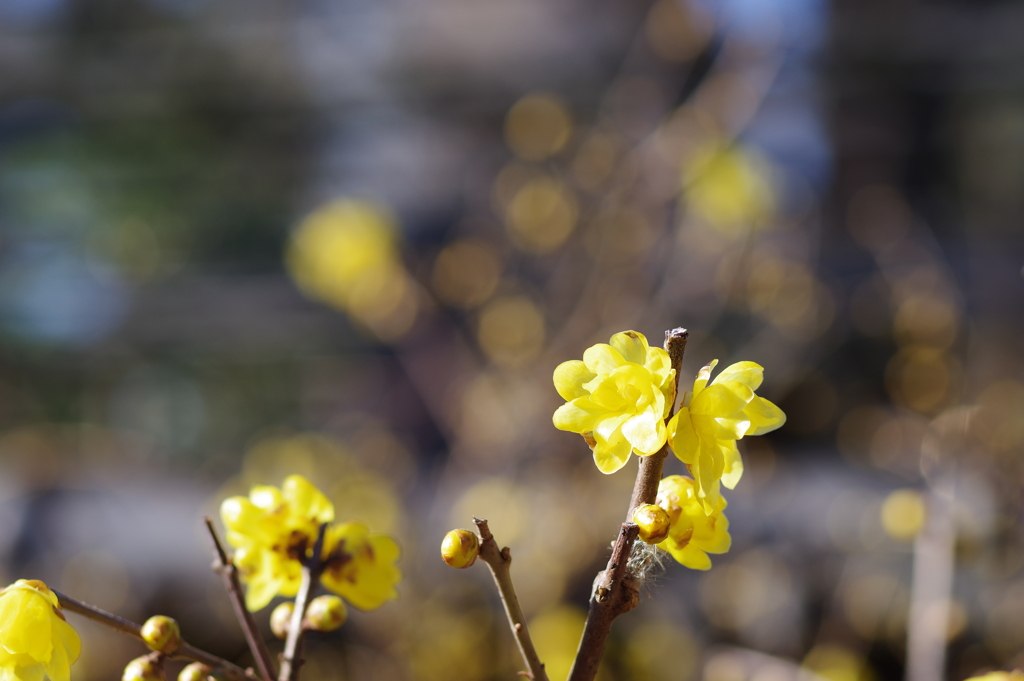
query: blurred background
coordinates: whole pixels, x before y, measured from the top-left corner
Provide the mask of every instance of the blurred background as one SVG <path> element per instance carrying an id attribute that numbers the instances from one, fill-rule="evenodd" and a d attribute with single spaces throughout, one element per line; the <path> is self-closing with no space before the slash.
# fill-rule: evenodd
<path id="1" fill-rule="evenodd" d="M 690 328 L 681 387 L 708 361 L 752 360 L 767 367 L 763 394 L 789 414 L 783 430 L 742 442 L 747 474 L 728 498 L 733 547 L 705 574 L 668 563 L 638 608 L 617 622 L 601 676 L 606 681 L 961 680 L 976 672 L 1024 665 L 1024 357 L 1024 42 L 1024 4 L 1002 1 L 657 0 L 632 3 L 570 0 L 0 0 L 0 582 L 29 577 L 138 622 L 157 612 L 178 618 L 188 640 L 247 665 L 245 646 L 211 562 L 200 519 L 228 496 L 302 472 L 333 499 L 339 519 L 363 519 L 403 545 L 401 599 L 311 641 L 305 680 L 508 680 L 521 667 L 486 569 L 450 570 L 437 556 L 444 531 L 487 516 L 499 542 L 512 547 L 516 585 L 553 679 L 564 678 L 575 650 L 593 577 L 603 566 L 628 502 L 637 460 L 614 476 L 600 475 L 582 438 L 551 427 L 553 367 L 621 330 L 637 329 L 658 345 L 668 327 Z M 142 646 L 71 615 L 86 644 L 74 679 L 115 678 Z"/>

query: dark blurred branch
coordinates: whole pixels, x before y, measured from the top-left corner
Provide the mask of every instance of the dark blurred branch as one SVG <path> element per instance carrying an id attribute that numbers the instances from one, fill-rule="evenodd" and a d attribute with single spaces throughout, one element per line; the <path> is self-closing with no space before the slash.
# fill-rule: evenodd
<path id="1" fill-rule="evenodd" d="M 305 633 L 303 623 L 311 598 L 323 570 L 322 553 L 327 523 L 320 525 L 317 537 L 313 547 L 312 556 L 303 564 L 301 584 L 297 595 L 283 654 L 282 653 L 279 681 L 294 681 L 303 661 L 299 657 Z"/>
<path id="2" fill-rule="evenodd" d="M 142 641 L 141 626 L 135 623 L 88 604 L 76 600 L 54 590 L 62 609 L 79 615 Z M 223 668 L 231 681 L 252 681 L 256 677 L 251 670 L 245 670 L 232 663 L 182 641 L 181 646 L 169 657 L 189 660 L 202 663 L 214 669 Z"/>
<path id="3" fill-rule="evenodd" d="M 237 569 L 228 555 L 210 517 L 205 517 L 204 521 L 214 547 L 215 557 L 213 568 L 222 577 L 234 610 L 258 669 L 261 678 L 265 681 L 271 681 L 275 678 L 272 659 L 253 616 L 246 606 L 244 593 L 239 580 Z"/>
<path id="4" fill-rule="evenodd" d="M 668 449 L 667 442 L 658 452 L 641 458 L 626 521 L 622 525 L 607 566 L 596 578 L 585 628 L 568 681 L 592 681 L 595 677 L 612 624 L 615 618 L 633 609 L 639 601 L 639 587 L 634 577 L 627 571 L 628 561 L 640 528 L 632 522 L 632 513 L 636 507 L 655 502 Z M 677 328 L 666 332 L 665 346 L 675 373 L 673 397 L 665 423 L 674 415 L 681 367 L 688 336 L 687 329 Z"/>
<path id="5" fill-rule="evenodd" d="M 508 548 L 499 549 L 486 520 L 474 518 L 480 537 L 479 557 L 488 564 L 492 573 L 507 615 L 511 629 L 524 660 L 529 670 L 528 676 L 536 681 L 549 681 L 544 666 L 540 660 L 533 645 L 510 575 L 511 556 Z"/>

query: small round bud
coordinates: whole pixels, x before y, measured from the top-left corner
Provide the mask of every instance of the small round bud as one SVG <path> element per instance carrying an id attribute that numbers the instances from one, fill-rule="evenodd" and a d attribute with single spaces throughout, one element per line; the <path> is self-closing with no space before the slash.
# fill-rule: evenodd
<path id="1" fill-rule="evenodd" d="M 206 681 L 212 671 L 210 667 L 202 663 L 197 662 L 193 662 L 183 668 L 178 677 L 178 681 Z"/>
<path id="2" fill-rule="evenodd" d="M 162 662 L 155 661 L 151 656 L 147 655 L 135 659 L 128 663 L 125 668 L 122 677 L 122 681 L 165 681 L 165 675 Z"/>
<path id="3" fill-rule="evenodd" d="M 276 637 L 282 640 L 286 639 L 290 629 L 291 621 L 294 611 L 294 603 L 290 601 L 286 601 L 275 607 L 271 614 L 270 621 L 270 626 L 273 633 Z"/>
<path id="4" fill-rule="evenodd" d="M 665 540 L 669 534 L 671 523 L 669 516 L 665 510 L 659 506 L 652 504 L 646 504 L 635 508 L 633 515 L 633 520 L 639 527 L 639 537 L 648 544 L 658 544 Z"/>
<path id="5" fill-rule="evenodd" d="M 323 595 L 312 600 L 307 608 L 306 620 L 308 628 L 315 631 L 326 632 L 334 631 L 344 624 L 347 618 L 347 609 L 341 598 L 333 595 Z"/>
<path id="6" fill-rule="evenodd" d="M 479 541 L 477 535 L 469 530 L 460 529 L 449 531 L 445 536 L 441 546 L 441 555 L 447 565 L 457 568 L 465 568 L 471 566 L 475 561 L 479 552 Z"/>
<path id="7" fill-rule="evenodd" d="M 175 620 L 165 616 L 159 615 L 149 618 L 143 625 L 141 631 L 142 638 L 150 649 L 170 655 L 181 645 L 181 636 L 179 626 Z"/>

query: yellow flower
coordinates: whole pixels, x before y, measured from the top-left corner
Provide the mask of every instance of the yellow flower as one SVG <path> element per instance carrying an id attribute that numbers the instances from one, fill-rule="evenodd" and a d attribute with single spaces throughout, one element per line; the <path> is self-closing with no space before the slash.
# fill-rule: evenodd
<path id="1" fill-rule="evenodd" d="M 276 595 L 293 596 L 297 594 L 301 581 L 301 562 L 310 556 L 321 524 L 334 521 L 334 508 L 330 501 L 303 476 L 293 475 L 285 479 L 281 489 L 270 486 L 254 486 L 248 498 L 239 496 L 228 498 L 221 505 L 221 517 L 227 529 L 227 540 L 235 548 L 234 561 L 247 588 L 246 605 L 252 611 L 265 607 Z"/>
<path id="2" fill-rule="evenodd" d="M 704 505 L 696 496 L 694 481 L 683 476 L 675 475 L 661 479 L 656 504 L 667 511 L 671 523 L 668 538 L 657 546 L 670 553 L 677 562 L 692 569 L 706 570 L 712 566 L 707 553 L 726 553 L 731 545 L 731 538 L 728 532 L 728 520 L 723 512 L 727 504 L 723 496 L 716 494 L 711 513 L 706 513 Z"/>
<path id="3" fill-rule="evenodd" d="M 70 681 L 70 664 L 78 658 L 81 648 L 80 638 L 74 629 L 65 621 L 56 596 L 43 582 L 36 580 L 20 580 L 0 591 L 0 681 L 42 681 L 44 675 L 55 681 Z"/>
<path id="4" fill-rule="evenodd" d="M 776 429 L 785 423 L 786 416 L 776 405 L 754 393 L 763 380 L 763 367 L 753 362 L 740 362 L 727 367 L 709 384 L 710 373 L 719 360 L 715 360 L 700 370 L 694 383 L 693 391 L 685 394 L 679 411 L 668 424 L 669 442 L 677 458 L 687 464 L 695 479 L 696 493 L 708 515 L 715 509 L 719 481 L 731 490 L 742 476 L 743 467 L 735 441 L 747 435 L 759 435 Z"/>
<path id="5" fill-rule="evenodd" d="M 667 351 L 649 346 L 646 338 L 638 332 L 627 331 L 613 335 L 609 344 L 597 344 L 584 351 L 583 359 L 564 362 L 555 369 L 553 380 L 557 391 L 568 402 L 556 410 L 552 419 L 556 428 L 582 434 L 591 446 L 597 466 L 604 474 L 613 473 L 625 465 L 631 452 L 644 456 L 656 453 L 666 443 L 667 431 L 664 421 L 674 401 L 674 372 Z"/>
<path id="6" fill-rule="evenodd" d="M 402 577 L 395 563 L 399 556 L 399 547 L 391 537 L 380 534 L 371 534 L 367 526 L 359 522 L 349 522 L 329 528 L 325 538 L 324 559 L 326 565 L 321 581 L 327 588 L 339 594 L 356 607 L 365 610 L 375 609 L 387 601 L 397 598 L 396 584 Z"/>
<path id="7" fill-rule="evenodd" d="M 320 525 L 334 520 L 334 505 L 303 476 L 293 475 L 285 479 L 281 489 L 269 486 L 255 486 L 248 497 L 232 497 L 222 502 L 221 515 L 228 530 L 227 539 L 235 548 L 234 561 L 247 588 L 246 606 L 253 611 L 263 608 L 277 595 L 296 596 L 301 584 L 303 563 L 310 561 Z M 402 576 L 394 564 L 400 554 L 397 544 L 389 536 L 370 533 L 366 525 L 357 521 L 326 528 L 321 558 L 323 564 L 322 583 L 360 609 L 373 609 L 398 596 L 394 586 Z"/>

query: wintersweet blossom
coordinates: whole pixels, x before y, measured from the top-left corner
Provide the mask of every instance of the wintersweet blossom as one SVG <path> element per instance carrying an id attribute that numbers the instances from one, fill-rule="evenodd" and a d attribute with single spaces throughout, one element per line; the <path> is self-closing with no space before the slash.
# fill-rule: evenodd
<path id="1" fill-rule="evenodd" d="M 71 664 L 80 656 L 81 644 L 78 634 L 65 620 L 56 595 L 43 582 L 36 580 L 20 580 L 0 591 L 0 681 L 42 681 L 45 675 L 53 681 L 69 681 Z"/>
<path id="2" fill-rule="evenodd" d="M 714 512 L 719 481 L 728 488 L 733 489 L 742 475 L 743 467 L 736 441 L 747 435 L 759 435 L 776 429 L 785 423 L 786 416 L 776 405 L 754 393 L 763 380 L 763 367 L 750 361 L 736 363 L 724 369 L 709 385 L 710 373 L 719 360 L 714 360 L 699 371 L 691 392 L 685 393 L 680 410 L 668 423 L 669 443 L 677 458 L 687 464 L 694 477 L 697 497 L 708 515 Z"/>
<path id="3" fill-rule="evenodd" d="M 374 609 L 397 597 L 395 586 L 401 579 L 401 574 L 395 564 L 399 556 L 398 544 L 390 537 L 382 534 L 372 534 L 364 523 L 348 522 L 329 529 L 325 539 L 325 568 L 321 580 L 324 586 L 340 595 L 357 608 L 364 610 Z"/>
<path id="4" fill-rule="evenodd" d="M 669 536 L 657 546 L 670 553 L 675 560 L 685 566 L 693 569 L 706 570 L 712 566 L 708 553 L 718 554 L 727 552 L 731 545 L 731 538 L 728 532 L 729 522 L 723 512 L 727 504 L 723 496 L 716 493 L 711 512 L 707 513 L 703 503 L 696 495 L 696 486 L 693 480 L 684 476 L 674 475 L 661 479 L 656 503 L 668 513 L 670 521 Z"/>
<path id="5" fill-rule="evenodd" d="M 582 434 L 590 445 L 598 468 L 606 474 L 615 472 L 624 466 L 632 452 L 642 456 L 652 455 L 664 446 L 667 436 L 665 421 L 675 397 L 675 372 L 665 349 L 649 346 L 646 338 L 635 330 L 612 335 L 609 344 L 597 344 L 584 351 L 583 359 L 564 362 L 556 368 L 553 377 L 555 388 L 566 402 L 553 414 L 553 423 L 558 429 Z"/>
<path id="6" fill-rule="evenodd" d="M 299 474 L 285 478 L 281 489 L 271 486 L 254 486 L 249 497 L 231 496 L 220 505 L 221 517 L 227 529 L 227 541 L 235 548 L 234 561 L 247 588 L 246 597 L 247 608 L 254 611 L 265 607 L 276 595 L 295 596 L 301 584 L 302 562 L 310 556 L 321 524 L 334 521 L 334 505 L 311 483 Z"/>
<path id="7" fill-rule="evenodd" d="M 265 607 L 276 595 L 296 596 L 301 584 L 303 563 L 311 559 L 320 526 L 334 520 L 334 505 L 303 476 L 293 475 L 285 479 L 281 489 L 269 486 L 255 486 L 248 497 L 232 497 L 222 502 L 221 515 L 228 530 L 227 540 L 235 548 L 234 561 L 247 588 L 246 606 L 255 611 Z M 360 609 L 373 609 L 397 597 L 395 586 L 402 576 L 395 563 L 400 553 L 396 542 L 384 534 L 371 534 L 366 524 L 350 522 L 326 528 L 321 556 L 323 570 L 321 582 Z"/>

